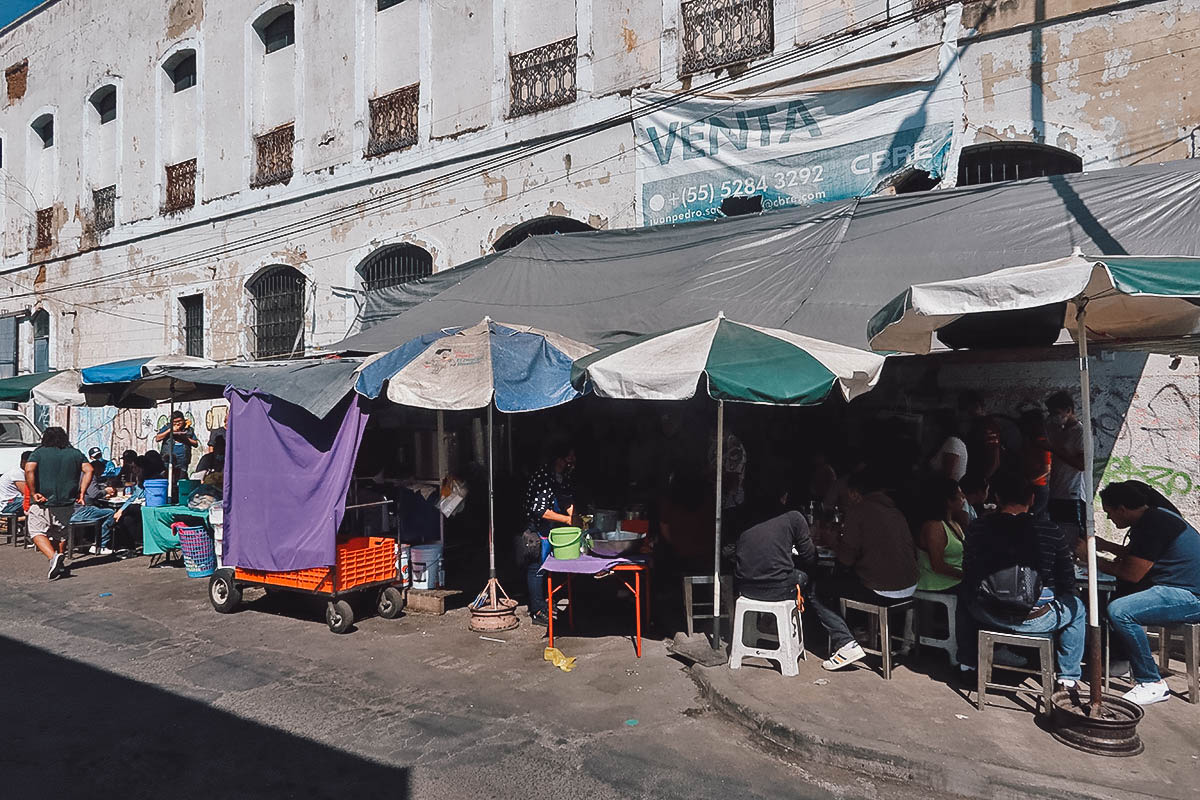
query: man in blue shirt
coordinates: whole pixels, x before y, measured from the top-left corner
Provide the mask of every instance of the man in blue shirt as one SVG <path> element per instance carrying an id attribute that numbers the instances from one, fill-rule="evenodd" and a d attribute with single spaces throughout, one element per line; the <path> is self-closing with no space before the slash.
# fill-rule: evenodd
<path id="1" fill-rule="evenodd" d="M 1122 546 L 1096 539 L 1097 548 L 1117 555 L 1112 563 L 1100 562 L 1099 569 L 1116 576 L 1130 591 L 1110 603 L 1108 609 L 1109 624 L 1118 640 L 1128 651 L 1134 686 L 1124 697 L 1142 706 L 1168 700 L 1170 693 L 1158 670 L 1143 626 L 1200 622 L 1200 533 L 1177 514 L 1165 507 L 1156 507 L 1156 501 L 1136 482 L 1111 483 L 1099 492 L 1104 511 L 1117 528 L 1129 528 L 1128 543 Z"/>
<path id="2" fill-rule="evenodd" d="M 173 477 L 175 481 L 187 477 L 191 456 L 192 448 L 199 445 L 194 430 L 188 423 L 182 412 L 176 410 L 172 415 L 170 421 L 158 431 L 155 441 L 160 443 L 161 452 L 165 463 L 174 465 Z"/>

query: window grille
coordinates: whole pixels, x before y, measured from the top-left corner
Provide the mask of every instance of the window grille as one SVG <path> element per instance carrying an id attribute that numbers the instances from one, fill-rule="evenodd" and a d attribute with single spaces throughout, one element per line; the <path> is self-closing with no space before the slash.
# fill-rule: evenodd
<path id="1" fill-rule="evenodd" d="M 497 252 L 514 247 L 531 236 L 581 232 L 595 230 L 589 225 L 569 217 L 561 216 L 546 216 L 523 222 L 515 226 L 504 234 L 494 243 L 493 248 Z"/>
<path id="2" fill-rule="evenodd" d="M 256 172 L 251 185 L 257 187 L 280 183 L 287 183 L 293 174 L 294 123 L 289 123 L 255 138 L 256 154 Z"/>
<path id="3" fill-rule="evenodd" d="M 419 84 L 414 84 L 369 101 L 370 124 L 370 135 L 366 155 L 373 156 L 413 146 L 418 142 L 418 122 Z"/>
<path id="4" fill-rule="evenodd" d="M 166 167 L 167 184 L 164 211 L 169 213 L 193 207 L 195 203 L 195 184 L 197 165 L 195 158 L 184 162 Z"/>
<path id="5" fill-rule="evenodd" d="M 968 146 L 961 151 L 957 185 L 964 186 L 1082 172 L 1082 160 L 1070 152 L 1044 145 L 1014 142 Z"/>
<path id="6" fill-rule="evenodd" d="M 52 241 L 54 212 L 53 208 L 37 209 L 36 220 L 36 228 L 35 249 L 51 247 Z"/>
<path id="7" fill-rule="evenodd" d="M 557 42 L 521 53 L 510 54 L 510 116 L 515 117 L 572 103 L 576 98 L 576 84 L 577 38 L 571 37 Z"/>
<path id="8" fill-rule="evenodd" d="M 182 314 L 183 336 L 185 355 L 204 358 L 204 324 L 203 320 L 204 300 L 202 294 L 180 297 L 180 302 Z"/>
<path id="9" fill-rule="evenodd" d="M 295 41 L 294 30 L 294 12 L 289 10 L 279 14 L 275 19 L 263 26 L 261 36 L 265 46 L 265 52 L 269 54 L 293 45 Z"/>
<path id="10" fill-rule="evenodd" d="M 382 248 L 371 255 L 359 268 L 365 290 L 369 292 L 403 284 L 429 276 L 433 271 L 431 254 L 416 245 L 402 244 Z"/>
<path id="11" fill-rule="evenodd" d="M 175 94 L 197 85 L 197 71 L 196 56 L 194 51 L 188 51 L 173 62 L 167 69 Z"/>
<path id="12" fill-rule="evenodd" d="M 0 378 L 12 377 L 17 374 L 20 362 L 19 357 L 19 316 L 11 315 L 0 318 Z"/>
<path id="13" fill-rule="evenodd" d="M 271 269 L 256 280 L 250 288 L 253 319 L 251 330 L 253 338 L 251 349 L 254 358 L 259 359 L 302 355 L 304 351 L 304 291 L 305 283 L 303 275 L 292 267 L 280 266 Z"/>
<path id="14" fill-rule="evenodd" d="M 94 229 L 99 232 L 113 228 L 115 224 L 115 209 L 116 185 L 93 190 L 93 203 Z"/>
<path id="15" fill-rule="evenodd" d="M 685 0 L 681 6 L 683 37 L 682 73 L 687 74 L 710 70 L 771 53 L 774 48 L 773 0 Z"/>

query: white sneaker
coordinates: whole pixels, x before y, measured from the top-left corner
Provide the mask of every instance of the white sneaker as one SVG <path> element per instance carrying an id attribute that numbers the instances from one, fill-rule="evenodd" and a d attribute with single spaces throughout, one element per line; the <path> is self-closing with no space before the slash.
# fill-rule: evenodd
<path id="1" fill-rule="evenodd" d="M 836 652 L 829 659 L 822 662 L 822 667 L 827 670 L 832 671 L 840 669 L 864 658 L 866 654 L 857 642 L 850 642 L 842 647 Z"/>
<path id="2" fill-rule="evenodd" d="M 1061 689 L 1066 690 L 1074 689 L 1077 685 L 1077 681 L 1070 679 L 1060 679 L 1056 682 Z"/>
<path id="3" fill-rule="evenodd" d="M 51 560 L 48 575 L 48 580 L 54 580 L 62 575 L 65 570 L 63 564 L 65 556 L 61 553 L 55 553 Z"/>
<path id="4" fill-rule="evenodd" d="M 1139 683 L 1132 689 L 1124 694 L 1124 698 L 1138 705 L 1143 706 L 1165 701 L 1170 698 L 1170 692 L 1165 680 L 1149 683 Z"/>

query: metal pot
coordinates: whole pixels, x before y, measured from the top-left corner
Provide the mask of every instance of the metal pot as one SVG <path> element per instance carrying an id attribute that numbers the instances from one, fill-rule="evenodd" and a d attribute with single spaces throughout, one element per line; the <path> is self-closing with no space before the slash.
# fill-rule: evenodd
<path id="1" fill-rule="evenodd" d="M 588 550 L 594 555 L 611 558 L 619 557 L 639 550 L 646 536 L 645 534 L 617 531 L 606 532 L 596 531 L 589 538 Z"/>
<path id="2" fill-rule="evenodd" d="M 594 512 L 591 527 L 592 529 L 603 532 L 609 532 L 617 530 L 621 515 L 619 511 L 607 509 L 596 509 Z"/>

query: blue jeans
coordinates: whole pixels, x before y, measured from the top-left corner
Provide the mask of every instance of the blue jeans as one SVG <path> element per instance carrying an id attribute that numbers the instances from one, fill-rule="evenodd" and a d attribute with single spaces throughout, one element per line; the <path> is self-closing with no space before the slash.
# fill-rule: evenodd
<path id="1" fill-rule="evenodd" d="M 529 612 L 531 616 L 548 610 L 548 605 L 546 585 L 546 573 L 539 570 L 551 550 L 548 539 L 543 537 L 541 541 L 540 557 L 528 562 L 526 570 L 527 589 L 529 596 Z"/>
<path id="2" fill-rule="evenodd" d="M 1108 607 L 1109 623 L 1113 632 L 1125 646 L 1129 658 L 1132 676 L 1137 683 L 1151 683 L 1161 680 L 1143 625 L 1166 625 L 1188 622 L 1200 622 L 1200 597 L 1190 591 L 1175 587 L 1155 586 L 1148 589 L 1112 600 Z"/>
<path id="3" fill-rule="evenodd" d="M 23 512 L 24 499 L 22 496 L 18 496 L 7 503 L 0 511 L 0 513 L 6 514 Z"/>
<path id="4" fill-rule="evenodd" d="M 101 521 L 100 546 L 106 548 L 111 545 L 111 534 L 115 523 L 113 518 L 115 513 L 113 509 L 104 509 L 92 506 L 78 506 L 73 512 L 69 522 L 76 523 Z"/>
<path id="5" fill-rule="evenodd" d="M 1050 611 L 1037 618 L 1017 623 L 1008 622 L 995 618 L 983 609 L 973 605 L 971 611 L 975 618 L 985 626 L 1024 635 L 1039 636 L 1051 636 L 1058 632 L 1056 649 L 1059 679 L 1078 681 L 1081 677 L 1081 664 L 1085 648 L 1086 612 L 1082 600 L 1074 594 L 1052 600 Z"/>

